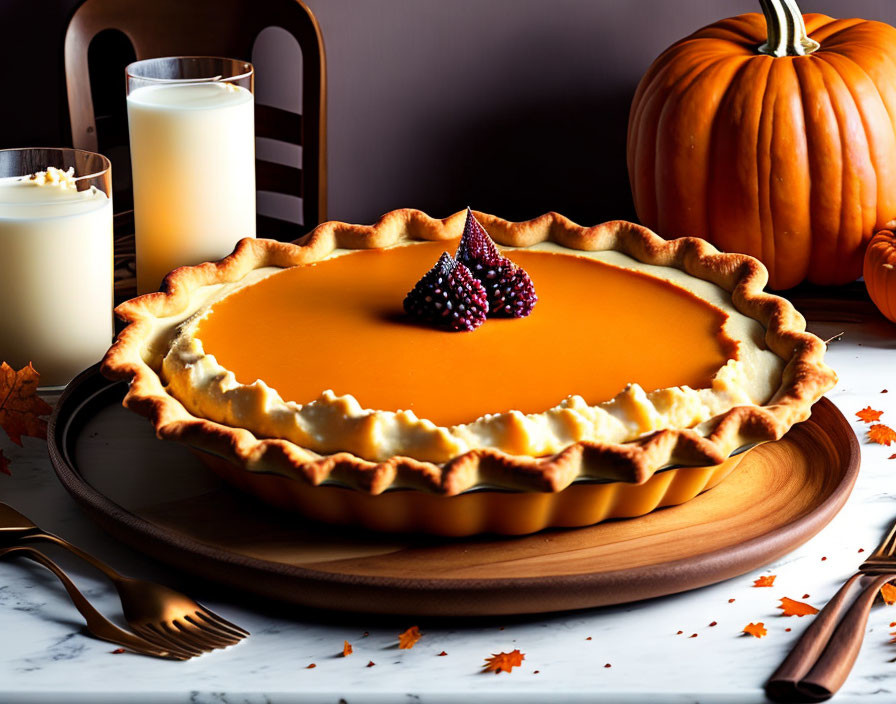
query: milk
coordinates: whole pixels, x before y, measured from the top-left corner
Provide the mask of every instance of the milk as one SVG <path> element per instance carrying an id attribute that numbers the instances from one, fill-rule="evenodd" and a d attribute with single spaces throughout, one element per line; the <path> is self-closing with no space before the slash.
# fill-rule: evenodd
<path id="1" fill-rule="evenodd" d="M 0 178 L 0 358 L 17 370 L 31 362 L 39 373 L 41 386 L 64 385 L 85 368 L 100 360 L 113 340 L 113 257 L 112 202 L 103 192 L 93 187 L 79 192 L 71 179 L 42 185 L 26 178 Z"/>
<path id="2" fill-rule="evenodd" d="M 254 98 L 251 92 L 241 87 L 221 82 L 181 84 L 171 82 L 142 86 L 130 92 L 127 99 L 135 210 L 137 280 L 140 293 L 157 290 L 166 273 L 177 267 L 218 259 L 230 253 L 240 238 L 255 235 L 255 216 Z"/>

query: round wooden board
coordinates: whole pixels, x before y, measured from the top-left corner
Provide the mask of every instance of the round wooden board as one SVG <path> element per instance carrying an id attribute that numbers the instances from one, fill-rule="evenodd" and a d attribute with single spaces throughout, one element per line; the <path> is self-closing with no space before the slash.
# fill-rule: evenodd
<path id="1" fill-rule="evenodd" d="M 728 479 L 690 502 L 634 519 L 609 522 L 587 528 L 549 531 L 521 537 L 482 536 L 464 539 L 378 534 L 309 523 L 275 511 L 222 485 L 185 447 L 155 439 L 149 422 L 121 408 L 124 386 L 105 381 L 93 367 L 74 380 L 62 396 L 50 421 L 50 457 L 64 486 L 104 528 L 141 551 L 185 571 L 267 597 L 313 607 L 362 612 L 452 616 L 534 613 L 616 604 L 688 590 L 740 575 L 778 558 L 815 535 L 843 506 L 856 479 L 860 455 L 857 439 L 843 415 L 826 398 L 815 405 L 811 419 L 795 427 L 783 440 L 755 448 Z"/>

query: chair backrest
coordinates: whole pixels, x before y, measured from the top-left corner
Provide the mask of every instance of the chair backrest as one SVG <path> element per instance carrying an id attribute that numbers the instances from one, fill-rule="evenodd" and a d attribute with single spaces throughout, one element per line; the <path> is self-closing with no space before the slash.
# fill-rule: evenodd
<path id="1" fill-rule="evenodd" d="M 97 35 L 107 30 L 117 30 L 131 42 L 136 60 L 165 56 L 190 55 L 224 56 L 249 61 L 255 41 L 261 31 L 269 27 L 280 27 L 296 38 L 302 53 L 302 115 L 256 103 L 256 135 L 301 146 L 301 169 L 259 159 L 256 163 L 257 190 L 302 197 L 303 224 L 299 225 L 277 218 L 258 216 L 258 235 L 292 240 L 326 218 L 326 84 L 323 40 L 315 17 L 301 0 L 85 0 L 74 13 L 67 29 L 64 50 L 67 91 L 73 145 L 96 152 L 98 143 L 88 55 L 91 43 Z M 125 89 L 125 77 L 121 74 L 122 97 Z"/>

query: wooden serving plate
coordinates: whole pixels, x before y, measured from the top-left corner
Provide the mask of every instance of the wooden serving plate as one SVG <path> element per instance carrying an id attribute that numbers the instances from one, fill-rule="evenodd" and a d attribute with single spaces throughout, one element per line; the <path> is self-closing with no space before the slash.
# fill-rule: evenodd
<path id="1" fill-rule="evenodd" d="M 546 612 L 616 604 L 689 590 L 742 574 L 776 559 L 809 539 L 831 520 L 846 501 L 859 471 L 859 444 L 848 422 L 826 398 L 814 406 L 812 418 L 794 428 L 783 440 L 754 448 L 724 482 L 689 502 L 634 519 L 608 522 L 585 528 L 547 531 L 527 536 L 452 539 L 374 533 L 310 523 L 276 511 L 226 487 L 184 447 L 155 439 L 149 422 L 120 407 L 126 387 L 103 379 L 94 366 L 71 383 L 60 399 L 49 425 L 50 458 L 62 483 L 95 520 L 115 536 L 143 552 L 183 570 L 263 596 L 313 607 L 362 612 L 457 616 Z"/>

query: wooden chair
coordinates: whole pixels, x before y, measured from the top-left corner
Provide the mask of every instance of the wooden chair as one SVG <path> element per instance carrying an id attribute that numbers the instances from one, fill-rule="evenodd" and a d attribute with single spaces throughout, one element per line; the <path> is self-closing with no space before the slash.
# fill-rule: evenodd
<path id="1" fill-rule="evenodd" d="M 73 146 L 98 151 L 97 119 L 91 82 L 90 48 L 97 35 L 112 30 L 119 32 L 130 42 L 135 60 L 164 56 L 189 55 L 223 56 L 249 61 L 255 40 L 261 31 L 271 26 L 283 28 L 296 39 L 302 52 L 302 115 L 256 103 L 255 126 L 257 136 L 301 146 L 301 169 L 268 161 L 256 160 L 256 190 L 302 197 L 302 225 L 267 216 L 258 216 L 258 235 L 285 240 L 293 240 L 326 218 L 326 100 L 325 55 L 322 37 L 315 17 L 301 0 L 97 0 L 85 0 L 73 14 L 66 33 L 64 47 L 65 69 Z M 118 78 L 123 112 L 125 78 L 123 70 Z M 127 133 L 118 127 L 125 144 Z"/>

